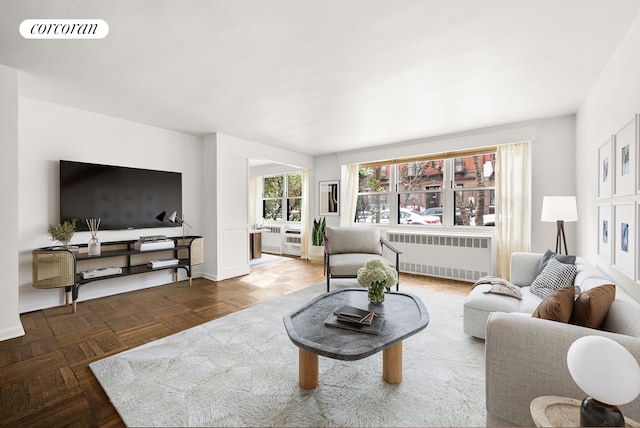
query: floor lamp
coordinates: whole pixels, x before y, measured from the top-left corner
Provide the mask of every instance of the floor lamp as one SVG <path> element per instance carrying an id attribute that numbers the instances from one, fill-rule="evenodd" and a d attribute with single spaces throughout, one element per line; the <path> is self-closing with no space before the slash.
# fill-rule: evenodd
<path id="1" fill-rule="evenodd" d="M 557 226 L 556 244 L 555 253 L 562 253 L 562 248 L 564 243 L 564 249 L 566 255 L 568 251 L 564 229 L 564 222 L 578 221 L 576 201 L 575 196 L 544 196 L 543 203 L 541 221 L 548 222 L 556 222 Z"/>

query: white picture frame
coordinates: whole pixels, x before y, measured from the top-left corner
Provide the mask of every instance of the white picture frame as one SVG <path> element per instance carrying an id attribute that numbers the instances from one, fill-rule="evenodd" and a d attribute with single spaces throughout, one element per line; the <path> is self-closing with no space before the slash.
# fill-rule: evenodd
<path id="1" fill-rule="evenodd" d="M 637 146 L 636 135 L 637 121 L 635 117 L 631 122 L 627 123 L 613 138 L 614 146 L 614 167 L 615 173 L 613 185 L 615 196 L 622 196 L 635 194 L 639 186 L 636 178 L 637 162 Z"/>
<path id="2" fill-rule="evenodd" d="M 613 225 L 612 218 L 612 208 L 611 204 L 606 204 L 598 206 L 598 246 L 597 244 L 598 255 L 608 263 L 611 264 L 614 237 L 611 229 Z"/>
<path id="3" fill-rule="evenodd" d="M 329 181 L 319 181 L 319 216 L 340 216 L 340 180 L 331 180 Z"/>
<path id="4" fill-rule="evenodd" d="M 611 197 L 614 178 L 614 168 L 613 164 L 615 160 L 612 156 L 612 143 L 613 137 L 600 147 L 598 154 L 598 169 L 599 173 L 598 175 L 599 179 L 598 190 L 598 198 L 609 198 Z"/>
<path id="5" fill-rule="evenodd" d="M 636 203 L 614 204 L 614 224 L 613 233 L 615 237 L 613 245 L 614 266 L 623 273 L 629 277 L 635 280 L 636 268 L 636 238 L 637 233 L 636 226 Z"/>

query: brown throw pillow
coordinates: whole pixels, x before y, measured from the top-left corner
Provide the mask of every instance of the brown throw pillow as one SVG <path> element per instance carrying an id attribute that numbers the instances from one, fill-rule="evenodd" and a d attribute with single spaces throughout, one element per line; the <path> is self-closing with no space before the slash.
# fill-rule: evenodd
<path id="1" fill-rule="evenodd" d="M 570 320 L 572 314 L 575 294 L 575 288 L 573 285 L 564 287 L 552 293 L 542 301 L 533 313 L 532 316 L 538 318 L 566 323 Z"/>
<path id="2" fill-rule="evenodd" d="M 582 293 L 575 301 L 572 314 L 569 323 L 581 326 L 598 329 L 602 325 L 610 307 L 615 298 L 615 284 L 605 284 L 591 289 Z"/>

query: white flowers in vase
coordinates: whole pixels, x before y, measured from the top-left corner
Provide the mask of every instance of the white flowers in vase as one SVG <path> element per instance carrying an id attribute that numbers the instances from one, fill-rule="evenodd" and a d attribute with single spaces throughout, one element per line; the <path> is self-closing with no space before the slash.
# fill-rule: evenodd
<path id="1" fill-rule="evenodd" d="M 382 303 L 384 300 L 384 291 L 390 292 L 392 286 L 396 284 L 398 280 L 397 273 L 394 269 L 380 259 L 373 259 L 366 262 L 365 266 L 359 269 L 357 273 L 357 280 L 360 285 L 369 289 L 369 300 L 373 303 Z"/>

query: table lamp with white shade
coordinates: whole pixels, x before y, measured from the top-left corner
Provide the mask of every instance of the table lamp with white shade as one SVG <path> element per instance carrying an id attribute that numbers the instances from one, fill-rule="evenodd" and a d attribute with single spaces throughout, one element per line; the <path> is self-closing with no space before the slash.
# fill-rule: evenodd
<path id="1" fill-rule="evenodd" d="M 564 244 L 565 254 L 568 254 L 568 250 L 564 230 L 564 222 L 578 221 L 576 201 L 576 196 L 545 196 L 543 199 L 541 221 L 546 222 L 556 222 L 557 226 L 556 246 L 555 253 L 562 253 L 562 244 Z"/>
<path id="2" fill-rule="evenodd" d="M 640 393 L 640 367 L 632 354 L 620 344 L 608 338 L 600 336 L 585 336 L 575 341 L 570 347 L 567 354 L 567 363 L 570 374 L 578 386 L 588 395 L 582 402 L 580 410 L 580 426 L 587 427 L 625 427 L 624 417 L 617 406 L 632 402 Z"/>

